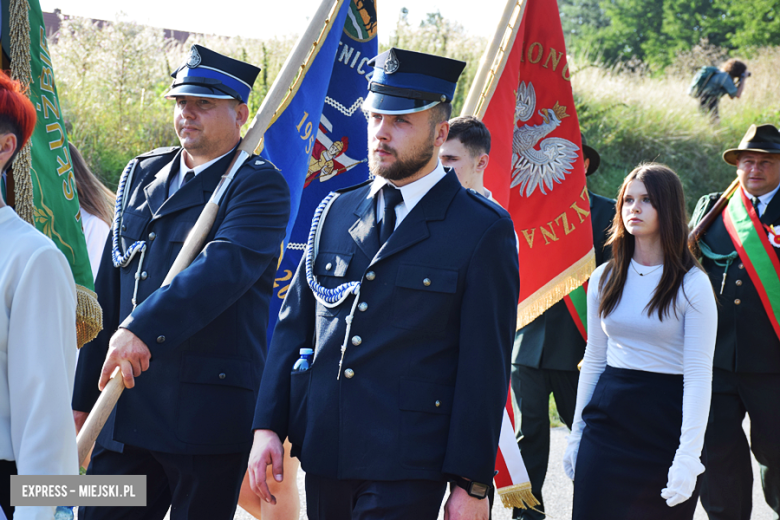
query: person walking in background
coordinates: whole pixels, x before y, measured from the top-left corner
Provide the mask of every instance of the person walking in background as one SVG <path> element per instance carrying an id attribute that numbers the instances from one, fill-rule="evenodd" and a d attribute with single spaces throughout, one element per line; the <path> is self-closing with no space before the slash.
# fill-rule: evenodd
<path id="1" fill-rule="evenodd" d="M 82 226 L 84 231 L 93 277 L 96 281 L 102 255 L 114 216 L 115 194 L 110 190 L 93 174 L 80 152 L 73 144 L 69 142 L 69 150 L 76 183 L 76 187 L 80 208 Z"/>
<path id="2" fill-rule="evenodd" d="M 511 383 L 517 412 L 517 440 L 531 480 L 533 494 L 542 504 L 535 509 L 515 509 L 513 513 L 515 519 L 543 519 L 544 504 L 542 498 L 542 489 L 547 472 L 550 446 L 549 395 L 553 394 L 559 416 L 570 429 L 573 423 L 579 375 L 578 366 L 585 352 L 586 338 L 575 320 L 580 321 L 579 315 L 572 314 L 573 306 L 570 299 L 555 304 L 542 315 L 517 332 L 513 351 Z M 611 257 L 611 249 L 604 246 L 615 215 L 615 201 L 588 191 L 590 214 L 593 233 L 596 265 L 601 265 Z M 587 177 L 596 172 L 600 163 L 600 157 L 597 151 L 587 145 L 583 134 L 582 139 L 583 158 Z"/>
<path id="3" fill-rule="evenodd" d="M 719 122 L 719 103 L 722 96 L 728 94 L 730 98 L 740 98 L 745 88 L 746 79 L 751 75 L 745 63 L 733 57 L 721 65 L 720 69 L 711 66 L 707 67 L 702 67 L 694 78 L 689 88 L 689 95 L 698 99 L 700 104 L 700 109 L 711 117 L 714 122 Z"/>
<path id="4" fill-rule="evenodd" d="M 224 194 L 202 252 L 166 286 L 161 286 L 184 242 L 234 156 L 250 111 L 246 103 L 260 69 L 194 44 L 187 60 L 173 75 L 175 79 L 165 97 L 174 100 L 173 123 L 182 147 L 156 149 L 131 161 L 120 182 L 120 214 L 112 246 L 104 251 L 95 290 L 104 311 L 104 329 L 93 342 L 84 346 L 79 359 L 73 405 L 78 422 L 82 424 L 117 365 L 126 387 L 97 440 L 87 473 L 91 475 L 147 475 L 147 507 L 87 507 L 79 511 L 81 520 L 162 519 L 171 507 L 171 519 L 206 520 L 233 518 L 252 442 L 252 414 L 265 361 L 269 301 L 290 210 L 289 188 L 278 170 L 269 162 L 252 155 L 239 169 Z"/>
<path id="5" fill-rule="evenodd" d="M 694 514 L 698 492 L 697 476 L 705 470 L 700 460 L 709 409 L 717 311 L 711 283 L 686 244 L 688 233 L 682 184 L 676 174 L 664 165 L 649 163 L 638 166 L 625 179 L 618 194 L 617 209 L 608 243 L 612 248 L 612 259 L 593 271 L 588 288 L 588 340 L 578 387 L 574 422 L 563 460 L 566 474 L 574 480 L 573 520 L 658 520 L 690 520 Z"/>
<path id="6" fill-rule="evenodd" d="M 0 314 L 0 505 L 5 516 L 17 520 L 52 520 L 55 506 L 29 506 L 13 508 L 10 504 L 10 476 L 15 475 L 78 475 L 76 435 L 70 408 L 70 398 L 73 389 L 76 354 L 76 288 L 67 260 L 52 241 L 22 220 L 0 195 L 0 304 L 4 306 Z M 4 172 L 30 137 L 35 126 L 36 112 L 31 102 L 21 91 L 21 85 L 0 71 L 0 173 Z"/>
<path id="7" fill-rule="evenodd" d="M 699 242 L 705 268 L 718 294 L 718 324 L 712 388 L 712 402 L 704 449 L 707 467 L 702 486 L 702 505 L 712 520 L 749 520 L 751 516 L 753 483 L 750 450 L 755 456 L 760 468 L 765 499 L 776 518 L 780 518 L 780 363 L 780 328 L 776 311 L 778 303 L 778 260 L 780 256 L 780 240 L 776 234 L 780 227 L 780 198 L 776 195 L 780 186 L 780 133 L 774 125 L 751 125 L 737 148 L 729 149 L 722 154 L 725 162 L 735 167 L 740 186 L 731 198 L 726 208 L 715 219 Z M 691 222 L 693 228 L 714 205 L 721 194 L 704 195 L 699 201 Z M 747 413 L 750 418 L 750 444 L 746 437 L 742 424 Z"/>

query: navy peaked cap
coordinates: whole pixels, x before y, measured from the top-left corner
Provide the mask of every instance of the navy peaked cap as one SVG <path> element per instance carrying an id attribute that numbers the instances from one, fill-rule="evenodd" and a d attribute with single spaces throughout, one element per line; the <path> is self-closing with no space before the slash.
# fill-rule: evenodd
<path id="1" fill-rule="evenodd" d="M 363 105 L 364 109 L 372 112 L 386 114 L 400 114 L 417 112 L 429 109 L 439 103 L 452 101 L 459 77 L 467 63 L 439 56 L 393 48 L 372 59 L 368 64 L 374 68 L 369 85 L 369 93 Z"/>
<path id="2" fill-rule="evenodd" d="M 222 99 L 234 99 L 247 103 L 254 82 L 261 69 L 252 65 L 233 59 L 198 45 L 192 45 L 187 61 L 171 75 L 174 79 L 170 89 L 164 97 L 187 96 L 193 96 Z"/>

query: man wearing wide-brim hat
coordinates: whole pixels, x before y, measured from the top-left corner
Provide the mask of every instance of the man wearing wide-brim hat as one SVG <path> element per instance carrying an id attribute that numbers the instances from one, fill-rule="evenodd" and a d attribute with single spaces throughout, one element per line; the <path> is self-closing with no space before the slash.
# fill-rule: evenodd
<path id="1" fill-rule="evenodd" d="M 780 196 L 776 196 L 780 183 L 780 133 L 774 125 L 751 125 L 738 147 L 723 152 L 724 161 L 736 168 L 740 186 L 700 241 L 704 264 L 719 300 L 718 329 L 714 359 L 712 402 L 704 449 L 707 470 L 702 476 L 701 501 L 711 519 L 748 520 L 751 514 L 753 481 L 750 454 L 751 448 L 760 466 L 765 499 L 777 517 L 780 513 L 780 352 L 780 284 L 778 280 L 780 249 Z M 697 224 L 714 204 L 720 194 L 702 196 L 697 205 L 691 225 Z M 751 440 L 746 438 L 742 425 L 746 412 L 751 420 Z"/>
<path id="2" fill-rule="evenodd" d="M 295 477 L 281 474 L 281 440 L 288 436 L 306 474 L 307 511 L 311 519 L 436 519 L 449 481 L 454 483 L 445 508 L 450 519 L 486 520 L 499 436 L 508 387 L 509 364 L 519 286 L 515 235 L 509 214 L 480 195 L 461 186 L 454 171 L 446 171 L 438 160 L 439 149 L 447 138 L 452 97 L 465 62 L 393 48 L 368 63 L 374 68 L 364 109 L 368 111 L 369 165 L 375 179 L 329 196 L 315 214 L 310 242 L 285 299 L 270 348 L 255 414 L 255 438 L 249 469 L 253 488 L 263 497 L 273 501 L 265 486 L 266 465 L 272 464 L 275 479 Z M 310 369 L 293 371 L 302 348 L 315 350 Z"/>
<path id="3" fill-rule="evenodd" d="M 89 412 L 115 367 L 120 367 L 126 388 L 100 434 L 87 473 L 93 475 L 146 475 L 146 507 L 89 507 L 79 511 L 80 519 L 161 519 L 171 507 L 171 519 L 228 519 L 233 517 L 252 442 L 252 413 L 264 364 L 270 300 L 280 249 L 291 208 L 287 183 L 272 163 L 252 155 L 239 169 L 223 195 L 202 252 L 166 286 L 162 284 L 187 237 L 235 155 L 248 114 L 247 99 L 260 69 L 194 44 L 185 63 L 173 75 L 174 81 L 165 96 L 173 100 L 174 128 L 182 146 L 157 149 L 133 159 L 123 173 L 117 193 L 117 214 L 96 281 L 96 291 L 103 310 L 104 330 L 81 351 L 72 406 L 79 421 Z"/>
<path id="4" fill-rule="evenodd" d="M 580 288 L 565 301 L 558 302 L 529 324 L 517 331 L 512 358 L 512 388 L 517 408 L 517 440 L 528 471 L 534 496 L 543 503 L 535 509 L 515 509 L 513 518 L 525 520 L 540 520 L 545 517 L 542 490 L 548 467 L 550 444 L 549 397 L 553 393 L 559 416 L 569 428 L 573 423 L 579 374 L 578 365 L 583 358 L 586 346 L 586 332 L 573 303 L 578 291 L 585 297 L 584 289 Z M 611 249 L 605 246 L 615 213 L 615 201 L 588 191 L 596 262 L 597 266 L 611 258 Z M 600 164 L 600 156 L 596 150 L 586 144 L 586 137 L 582 134 L 582 152 L 587 177 L 593 176 Z"/>

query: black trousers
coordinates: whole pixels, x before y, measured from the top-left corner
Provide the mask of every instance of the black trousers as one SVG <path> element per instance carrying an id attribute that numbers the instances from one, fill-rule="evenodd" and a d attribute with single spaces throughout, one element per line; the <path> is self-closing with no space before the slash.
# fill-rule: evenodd
<path id="1" fill-rule="evenodd" d="M 322 477 L 307 473 L 305 477 L 307 512 L 309 520 L 436 520 L 441 506 L 447 483 L 443 481 L 417 480 L 392 481 L 344 480 Z"/>
<path id="2" fill-rule="evenodd" d="M 10 477 L 13 475 L 17 475 L 17 468 L 15 462 L 16 461 L 0 460 L 0 505 L 7 519 L 12 519 L 15 508 L 10 505 Z"/>
<path id="3" fill-rule="evenodd" d="M 162 520 L 171 507 L 171 520 L 211 520 L 230 519 L 234 517 L 241 485 L 247 467 L 249 452 L 228 454 L 198 455 L 162 453 L 126 445 L 123 453 L 112 452 L 96 444 L 87 473 L 91 475 L 147 475 L 147 507 L 94 507 L 78 508 L 79 520 Z"/>
<path id="4" fill-rule="evenodd" d="M 542 491 L 549 460 L 550 441 L 549 394 L 553 394 L 559 414 L 565 423 L 571 428 L 575 407 L 579 372 L 539 369 L 518 365 L 512 365 L 511 384 L 516 403 L 516 419 L 518 444 L 531 481 L 533 494 L 542 504 L 536 508 L 544 512 Z M 525 519 L 542 520 L 545 516 L 530 509 L 515 509 L 513 513 L 515 519 Z"/>
<path id="5" fill-rule="evenodd" d="M 701 501 L 711 520 L 749 520 L 751 515 L 753 479 L 750 452 L 751 448 L 759 464 L 764 494 L 767 503 L 774 512 L 774 518 L 780 518 L 780 374 L 735 373 L 715 368 L 713 372 L 713 392 L 708 426 L 705 438 L 704 450 L 707 459 L 706 470 L 703 475 Z M 749 444 L 742 426 L 746 412 L 750 418 L 750 442 Z"/>

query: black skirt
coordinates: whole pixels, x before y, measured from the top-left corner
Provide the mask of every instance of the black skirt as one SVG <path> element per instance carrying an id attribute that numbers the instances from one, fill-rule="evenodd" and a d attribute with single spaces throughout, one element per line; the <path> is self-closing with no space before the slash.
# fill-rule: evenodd
<path id="1" fill-rule="evenodd" d="M 675 507 L 668 507 L 660 492 L 667 486 L 668 473 L 680 440 L 682 420 L 683 376 L 607 367 L 598 380 L 589 404 L 584 408 L 582 416 L 585 423 L 575 468 L 573 520 L 645 520 L 689 520 L 693 518 L 699 493 L 699 481 L 691 498 Z"/>

